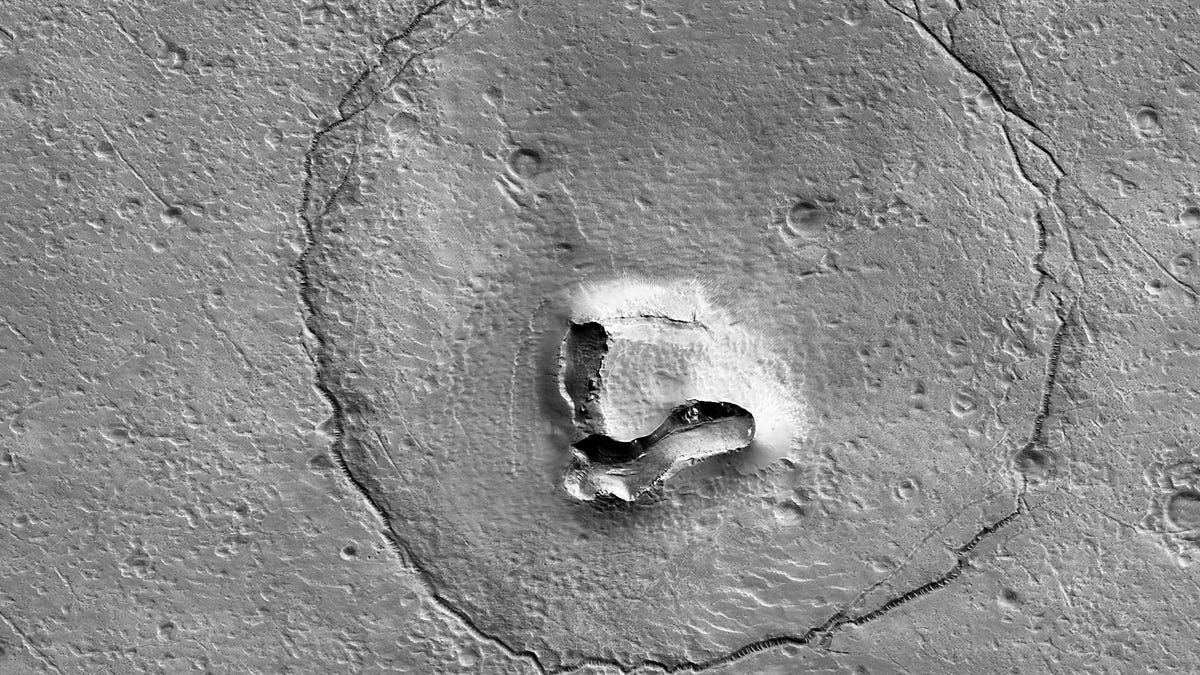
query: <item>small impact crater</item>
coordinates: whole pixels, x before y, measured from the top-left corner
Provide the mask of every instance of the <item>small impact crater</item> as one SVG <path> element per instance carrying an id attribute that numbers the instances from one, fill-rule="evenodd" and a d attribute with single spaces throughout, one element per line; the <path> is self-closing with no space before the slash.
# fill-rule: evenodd
<path id="1" fill-rule="evenodd" d="M 1179 564 L 1188 565 L 1200 559 L 1200 460 L 1190 458 L 1169 464 L 1156 463 L 1147 470 L 1145 477 L 1152 490 L 1149 506 L 1140 526 L 1142 530 L 1159 535 L 1162 544 L 1176 555 Z"/>
<path id="2" fill-rule="evenodd" d="M 1195 489 L 1187 488 L 1171 494 L 1166 500 L 1164 509 L 1167 522 L 1174 531 L 1181 532 L 1191 532 L 1200 530 L 1200 492 Z"/>
<path id="3" fill-rule="evenodd" d="M 1150 105 L 1144 105 L 1132 112 L 1131 116 L 1134 127 L 1138 133 L 1144 137 L 1151 138 L 1163 135 L 1163 128 L 1158 110 L 1154 107 Z"/>
<path id="4" fill-rule="evenodd" d="M 788 233 L 805 241 L 817 241 L 823 237 L 827 224 L 827 215 L 820 206 L 810 201 L 800 201 L 792 206 L 786 214 L 785 223 Z"/>
<path id="5" fill-rule="evenodd" d="M 506 162 L 508 170 L 514 178 L 523 181 L 528 180 L 541 172 L 543 161 L 541 154 L 535 150 L 527 148 L 518 148 L 510 153 Z"/>

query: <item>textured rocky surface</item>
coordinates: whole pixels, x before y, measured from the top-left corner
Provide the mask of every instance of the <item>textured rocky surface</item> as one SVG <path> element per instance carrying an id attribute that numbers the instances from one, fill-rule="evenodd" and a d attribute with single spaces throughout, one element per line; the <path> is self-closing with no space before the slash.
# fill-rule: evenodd
<path id="1" fill-rule="evenodd" d="M 239 3 L 202 0 L 158 5 L 12 2 L 0 8 L 0 260 L 0 562 L 1 672 L 612 672 L 618 670 L 744 672 L 1018 672 L 1190 668 L 1200 523 L 1200 451 L 1196 439 L 1200 206 L 1200 15 L 1183 0 L 1122 6 L 1060 2 L 846 0 L 757 4 L 412 2 Z M 770 462 L 716 458 L 651 499 L 618 508 L 579 503 L 561 490 L 573 425 L 553 367 L 572 315 L 562 300 L 571 289 L 628 275 L 703 283 L 770 345 L 771 365 L 805 409 L 806 434 Z"/>

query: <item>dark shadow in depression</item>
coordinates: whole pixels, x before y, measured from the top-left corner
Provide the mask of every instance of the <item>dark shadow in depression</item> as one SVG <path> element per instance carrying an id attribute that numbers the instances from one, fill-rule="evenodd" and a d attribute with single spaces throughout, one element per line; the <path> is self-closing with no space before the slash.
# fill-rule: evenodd
<path id="1" fill-rule="evenodd" d="M 660 425 L 648 435 L 626 442 L 616 440 L 604 434 L 593 434 L 573 444 L 573 460 L 565 475 L 564 486 L 575 499 L 588 500 L 610 496 L 633 502 L 683 469 L 713 457 L 737 451 L 749 446 L 754 439 L 755 424 L 753 415 L 741 407 L 731 403 L 692 400 L 674 408 Z"/>
<path id="2" fill-rule="evenodd" d="M 571 446 L 583 453 L 590 462 L 602 464 L 618 464 L 633 461 L 643 457 L 668 436 L 696 429 L 727 418 L 741 418 L 749 430 L 753 430 L 753 416 L 743 408 L 731 403 L 723 402 L 689 401 L 683 405 L 676 407 L 656 429 L 646 436 L 626 442 L 620 441 L 603 434 L 593 434 L 582 439 Z"/>

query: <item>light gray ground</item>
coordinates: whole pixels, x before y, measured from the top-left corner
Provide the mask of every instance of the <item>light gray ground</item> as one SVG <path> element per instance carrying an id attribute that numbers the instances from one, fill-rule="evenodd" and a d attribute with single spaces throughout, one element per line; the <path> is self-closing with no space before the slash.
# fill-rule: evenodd
<path id="1" fill-rule="evenodd" d="M 656 672 L 966 672 L 1189 671 L 1200 652 L 1194 629 L 1200 532 L 1200 313 L 1200 14 L 1184 0 L 1145 3 L 853 0 L 746 3 L 656 2 L 255 2 L 75 3 L 0 5 L 0 634 L 0 672 Z M 561 489 L 571 415 L 555 405 L 552 360 L 567 327 L 566 290 L 626 275 L 673 281 L 697 278 L 771 345 L 769 360 L 748 346 L 749 362 L 788 373 L 810 425 L 789 456 L 765 465 L 718 461 L 630 508 L 580 505 Z"/>

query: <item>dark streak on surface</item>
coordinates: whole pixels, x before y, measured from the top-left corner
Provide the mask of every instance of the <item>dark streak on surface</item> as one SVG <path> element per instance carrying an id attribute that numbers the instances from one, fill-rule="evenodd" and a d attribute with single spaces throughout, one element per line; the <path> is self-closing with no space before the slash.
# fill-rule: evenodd
<path id="1" fill-rule="evenodd" d="M 1047 280 L 1057 283 L 1057 279 L 1045 266 L 1045 255 L 1048 243 L 1048 232 L 1043 214 L 1040 209 L 1034 216 L 1036 228 L 1035 249 L 1031 265 L 1037 277 L 1030 302 L 1035 303 L 1040 299 L 1042 291 Z M 1002 122 L 1000 126 L 1013 159 L 1017 171 L 1028 185 L 1043 195 L 1049 204 L 1053 204 L 1053 198 L 1041 184 L 1030 175 L 1014 140 L 1006 125 Z"/>
<path id="2" fill-rule="evenodd" d="M 953 44 L 953 34 L 949 44 L 921 18 L 918 5 L 914 0 L 914 6 L 918 8 L 918 13 L 915 17 L 889 0 L 882 0 L 891 10 L 901 15 L 921 33 L 930 39 L 956 64 L 980 83 L 1006 114 L 1016 118 L 1047 139 L 1052 138 L 1009 97 L 1002 95 L 998 86 L 981 71 L 971 65 L 958 53 Z M 1042 194 L 1048 205 L 1058 208 L 1054 195 L 1067 172 L 1055 154 L 1032 134 L 1026 135 L 1025 140 L 1049 161 L 1057 173 L 1055 185 L 1049 188 L 1031 176 L 1026 167 L 1016 143 L 1006 123 L 1002 121 L 1000 127 L 1019 174 L 1025 182 Z M 1032 301 L 1037 303 L 1047 279 L 1053 282 L 1059 282 L 1043 265 L 1047 244 L 1047 230 L 1044 218 L 1039 213 L 1036 217 L 1036 245 L 1032 265 L 1038 277 L 1032 295 Z M 1075 254 L 1074 243 L 1070 241 L 1072 255 L 1078 267 L 1078 258 Z M 1010 44 L 1019 59 L 1020 55 L 1010 40 Z"/>
<path id="3" fill-rule="evenodd" d="M 1193 303 L 1200 301 L 1200 290 L 1171 272 L 1140 240 L 1129 226 L 1114 214 L 1102 203 L 1080 188 L 1080 192 L 1089 203 L 1097 209 L 1109 220 L 1148 258 L 1152 261 L 1162 274 L 1169 278 L 1185 292 Z"/>
<path id="4" fill-rule="evenodd" d="M 344 191 L 354 173 L 357 163 L 360 138 L 356 140 L 349 163 L 332 192 L 313 215 L 313 167 L 314 157 L 327 136 L 336 130 L 361 118 L 360 131 L 364 129 L 368 118 L 363 112 L 380 94 L 381 90 L 371 91 L 364 102 L 348 111 L 345 104 L 359 92 L 360 85 L 379 70 L 384 55 L 389 46 L 410 36 L 421 21 L 445 4 L 446 0 L 439 1 L 421 10 L 396 34 L 386 40 L 380 48 L 380 62 L 362 72 L 338 101 L 339 117 L 315 132 L 303 160 L 304 178 L 298 215 L 303 226 L 304 246 L 293 267 L 299 282 L 305 329 L 317 344 L 315 354 L 301 335 L 301 342 L 316 372 L 316 387 L 331 409 L 334 440 L 330 447 L 330 453 L 341 472 L 362 496 L 385 525 L 386 541 L 395 553 L 404 558 L 404 551 L 394 539 L 390 521 L 382 507 L 372 496 L 361 478 L 350 469 L 345 460 L 346 429 L 348 416 L 347 393 L 339 387 L 330 338 L 320 324 L 319 288 L 314 282 L 312 255 L 317 244 L 317 229 Z M 419 54 L 414 52 L 406 58 L 389 79 L 389 83 L 405 71 Z"/>
<path id="5" fill-rule="evenodd" d="M 981 72 L 972 66 L 926 24 L 889 0 L 882 0 L 890 9 L 899 14 L 940 47 L 947 56 L 981 83 L 1006 113 L 1022 121 L 1049 140 L 1049 135 L 1013 103 L 1001 96 L 998 88 Z M 1056 309 L 1059 321 L 1050 349 L 1041 399 L 1033 423 L 1030 438 L 1017 454 L 1036 452 L 1036 448 L 1044 444 L 1042 427 L 1049 414 L 1050 401 L 1057 378 L 1064 332 L 1070 312 L 1065 317 Z M 1053 190 L 1049 190 L 1033 179 L 1028 172 L 1006 125 L 1001 123 L 1002 132 L 1022 178 L 1041 193 L 1048 203 L 1061 211 L 1055 200 L 1055 193 L 1068 173 L 1053 152 L 1031 135 L 1026 140 L 1048 159 L 1058 174 Z M 1047 232 L 1043 216 L 1036 216 L 1037 238 L 1033 261 L 1033 267 L 1038 275 L 1033 294 L 1034 302 L 1038 300 L 1046 280 L 1057 281 L 1044 266 Z M 1177 279 L 1130 234 L 1125 232 L 1157 265 L 1160 269 L 1187 290 L 1194 300 L 1198 297 L 1194 288 Z M 1118 225 L 1123 225 L 1098 202 L 1084 192 L 1086 198 Z M 1068 230 L 1068 240 L 1074 261 L 1082 280 L 1082 269 Z M 1080 301 L 1076 296 L 1075 305 Z"/>
<path id="6" fill-rule="evenodd" d="M 1029 137 L 1027 141 L 1043 154 L 1051 163 L 1057 172 L 1060 179 L 1066 177 L 1068 173 L 1064 167 L 1059 161 L 1055 154 L 1039 141 L 1035 138 Z"/>
<path id="7" fill-rule="evenodd" d="M 1013 511 L 995 522 L 983 527 L 968 542 L 956 549 L 956 563 L 949 571 L 935 579 L 891 598 L 875 609 L 855 616 L 836 613 L 825 621 L 801 633 L 777 635 L 757 640 L 731 651 L 704 661 L 681 661 L 671 664 L 649 659 L 630 664 L 608 659 L 586 658 L 574 664 L 548 670 L 538 663 L 539 672 L 549 675 L 556 675 L 574 672 L 586 667 L 609 667 L 626 674 L 641 671 L 655 671 L 669 674 L 702 672 L 729 665 L 764 651 L 788 647 L 798 647 L 827 642 L 837 630 L 846 625 L 861 626 L 877 619 L 903 605 L 947 586 L 964 572 L 969 563 L 969 554 L 983 541 L 1012 522 L 1026 510 L 1022 503 Z"/>
<path id="8" fill-rule="evenodd" d="M 1044 437 L 1043 426 L 1050 413 L 1051 398 L 1056 384 L 1063 342 L 1068 316 L 1059 315 L 1059 322 L 1052 339 L 1051 346 L 1047 361 L 1044 385 L 1037 412 L 1033 421 L 1030 438 L 1028 440 L 1028 447 L 1036 447 L 1044 444 Z"/>
<path id="9" fill-rule="evenodd" d="M 889 0 L 884 0 L 885 4 L 892 10 L 902 16 L 917 27 L 919 31 L 935 42 L 950 59 L 980 82 L 996 102 L 1006 111 L 1040 133 L 1046 135 L 1039 125 L 1034 121 L 1013 102 L 1010 97 L 1002 94 L 996 85 L 980 71 L 969 63 L 940 36 L 919 18 L 912 15 L 894 4 Z"/>
<path id="10" fill-rule="evenodd" d="M 1053 140 L 1048 133 L 1006 96 L 1002 96 L 997 86 L 982 72 L 968 63 L 959 53 L 924 22 L 888 0 L 883 0 L 884 4 L 916 27 L 919 32 L 930 39 L 956 64 L 980 83 L 1006 114 L 1018 119 L 1047 139 Z M 1026 139 L 1036 149 L 1054 166 L 1060 180 L 1068 174 L 1056 155 L 1043 143 L 1031 135 Z M 1002 125 L 1003 131 L 1016 160 L 1020 166 L 1020 158 L 1006 127 Z M 1049 199 L 1050 195 L 1036 183 L 1032 183 Z M 1028 180 L 1023 165 L 1019 167 L 1023 176 Z"/>
<path id="11" fill-rule="evenodd" d="M 344 452 L 347 442 L 348 408 L 360 406 L 353 394 L 342 389 L 334 362 L 332 341 L 319 322 L 321 314 L 318 285 L 314 281 L 313 253 L 318 243 L 317 233 L 321 221 L 327 216 L 354 174 L 359 147 L 356 141 L 349 165 L 331 194 L 313 215 L 314 205 L 314 158 L 324 139 L 336 130 L 360 119 L 364 130 L 367 121 L 366 110 L 387 86 L 393 83 L 423 52 L 411 52 L 387 79 L 383 87 L 370 90 L 351 107 L 347 104 L 363 93 L 360 88 L 379 72 L 386 49 L 410 36 L 421 21 L 445 5 L 448 0 L 439 0 L 418 12 L 401 31 L 384 41 L 380 48 L 380 62 L 362 72 L 339 99 L 337 106 L 339 117 L 315 132 L 304 158 L 304 177 L 299 214 L 303 227 L 305 245 L 294 266 L 299 282 L 306 330 L 316 343 L 315 353 L 302 341 L 316 372 L 316 387 L 331 409 L 334 440 L 330 447 L 330 453 L 342 474 L 355 488 L 383 523 L 385 544 L 411 569 L 437 606 L 457 620 L 478 639 L 497 646 L 512 658 L 529 662 L 541 673 L 548 672 L 536 653 L 516 649 L 503 640 L 480 629 L 468 615 L 441 596 L 433 584 L 431 576 L 416 557 L 408 543 L 396 532 L 384 508 L 372 495 L 365 482 L 369 477 L 359 475 L 347 465 Z"/>

